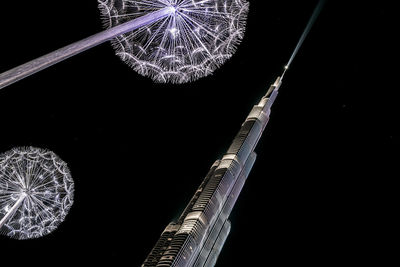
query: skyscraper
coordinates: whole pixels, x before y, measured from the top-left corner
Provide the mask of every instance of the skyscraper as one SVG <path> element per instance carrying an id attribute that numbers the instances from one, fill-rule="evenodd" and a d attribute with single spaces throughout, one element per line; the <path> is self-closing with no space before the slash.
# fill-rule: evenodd
<path id="1" fill-rule="evenodd" d="M 249 114 L 225 155 L 214 163 L 203 181 L 177 221 L 172 222 L 166 227 L 161 236 L 141 267 L 148 267 L 152 266 L 163 267 L 171 266 L 188 267 L 207 267 L 214 266 L 229 233 L 231 224 L 228 219 L 256 159 L 255 148 L 269 120 L 272 105 L 276 99 L 281 82 L 281 77 L 278 77 L 275 83 L 271 85 L 267 93 Z"/>

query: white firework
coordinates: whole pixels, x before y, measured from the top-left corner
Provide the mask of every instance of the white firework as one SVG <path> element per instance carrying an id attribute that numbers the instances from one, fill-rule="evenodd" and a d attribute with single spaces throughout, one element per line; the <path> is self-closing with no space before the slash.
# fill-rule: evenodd
<path id="1" fill-rule="evenodd" d="M 107 28 L 113 27 L 142 16 L 168 7 L 173 7 L 175 11 L 164 18 L 113 39 L 112 43 L 121 59 L 127 63 L 135 70 L 142 75 L 151 77 L 154 81 L 161 82 L 183 83 L 192 81 L 210 74 L 231 57 L 243 37 L 249 4 L 246 0 L 98 0 L 100 9 L 103 15 L 103 20 Z"/>
<path id="2" fill-rule="evenodd" d="M 66 164 L 56 155 L 52 152 L 47 150 L 30 147 L 28 148 L 15 148 L 1 155 L 0 156 L 0 233 L 9 237 L 19 239 L 26 239 L 37 238 L 48 234 L 56 229 L 61 222 L 63 222 L 73 203 L 74 187 L 74 183 Z"/>

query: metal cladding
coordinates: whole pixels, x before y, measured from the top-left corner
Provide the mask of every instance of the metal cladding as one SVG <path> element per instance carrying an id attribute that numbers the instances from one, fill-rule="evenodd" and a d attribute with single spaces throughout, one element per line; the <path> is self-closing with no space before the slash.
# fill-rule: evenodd
<path id="1" fill-rule="evenodd" d="M 228 218 L 233 208 L 256 159 L 255 148 L 269 120 L 270 109 L 277 96 L 281 81 L 280 76 L 269 89 L 266 95 L 261 99 L 260 103 L 253 108 L 225 155 L 214 163 L 202 183 L 177 221 L 169 224 L 141 267 L 155 266 L 160 267 L 209 267 L 214 266 L 230 230 L 230 224 Z"/>

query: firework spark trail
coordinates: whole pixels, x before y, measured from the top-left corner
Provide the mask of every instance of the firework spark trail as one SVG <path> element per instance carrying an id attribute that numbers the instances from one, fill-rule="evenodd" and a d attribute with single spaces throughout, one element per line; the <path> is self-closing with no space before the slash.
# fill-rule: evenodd
<path id="1" fill-rule="evenodd" d="M 14 205 L 13 207 L 8 210 L 6 214 L 0 221 L 0 228 L 13 216 L 15 212 L 21 205 L 27 196 L 26 193 L 21 193 L 21 195 L 20 197 Z"/>
<path id="2" fill-rule="evenodd" d="M 303 43 L 321 12 L 326 0 L 320 0 L 318 4 L 314 10 L 312 15 L 302 35 L 301 35 L 300 39 L 295 48 L 288 62 L 285 66 L 284 72 L 283 73 L 281 77 L 282 80 L 286 72 L 289 68 L 297 54 Z"/>
<path id="3" fill-rule="evenodd" d="M 94 47 L 120 35 L 125 33 L 152 23 L 161 19 L 162 18 L 171 14 L 173 10 L 169 7 L 150 13 L 112 28 L 96 34 L 77 42 L 64 47 L 38 58 L 21 65 L 3 73 L 0 73 L 0 89 L 29 76 L 80 53 Z"/>
<path id="4" fill-rule="evenodd" d="M 46 150 L 31 147 L 29 148 L 15 148 L 10 151 L 0 155 L 0 233 L 12 238 L 21 239 L 37 238 L 50 233 L 55 230 L 64 219 L 73 203 L 74 188 L 74 184 L 66 164 L 62 161 L 53 153 Z"/>

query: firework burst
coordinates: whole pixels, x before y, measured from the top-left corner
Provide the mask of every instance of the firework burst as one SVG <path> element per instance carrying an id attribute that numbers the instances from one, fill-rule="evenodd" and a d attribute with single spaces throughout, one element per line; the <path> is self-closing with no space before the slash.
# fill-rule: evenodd
<path id="1" fill-rule="evenodd" d="M 74 184 L 69 171 L 65 163 L 51 151 L 30 147 L 28 148 L 15 148 L 10 151 L 0 155 L 0 233 L 12 238 L 21 239 L 26 239 L 37 238 L 50 233 L 55 230 L 64 219 L 73 203 Z"/>
<path id="2" fill-rule="evenodd" d="M 99 6 L 103 15 L 103 20 L 107 28 L 113 27 L 155 11 L 170 7 L 174 10 L 169 16 L 133 31 L 122 35 L 116 38 L 112 42 L 118 56 L 140 74 L 149 77 L 158 82 L 165 82 L 180 83 L 189 82 L 208 75 L 212 73 L 228 59 L 234 53 L 244 34 L 248 8 L 249 3 L 245 0 L 99 0 Z"/>

